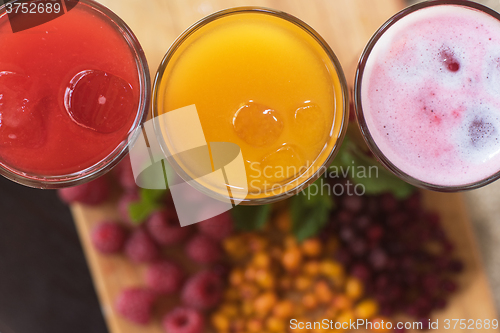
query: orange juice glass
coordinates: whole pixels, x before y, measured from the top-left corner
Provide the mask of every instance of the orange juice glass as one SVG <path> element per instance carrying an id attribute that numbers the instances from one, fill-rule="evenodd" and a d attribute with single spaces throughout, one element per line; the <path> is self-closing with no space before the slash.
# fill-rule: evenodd
<path id="1" fill-rule="evenodd" d="M 348 117 L 348 98 L 345 78 L 338 59 L 324 40 L 309 26 L 295 17 L 285 13 L 260 7 L 241 7 L 221 11 L 204 18 L 185 31 L 172 45 L 160 66 L 155 80 L 153 109 L 154 117 L 191 105 L 196 106 L 206 142 L 232 142 L 240 147 L 246 171 L 247 193 L 238 191 L 238 187 L 231 187 L 230 196 L 247 204 L 261 204 L 281 200 L 300 191 L 320 177 L 335 156 L 345 134 Z M 227 194 L 206 183 L 198 182 L 194 186 L 209 196 L 228 198 Z M 189 169 L 197 167 L 173 158 L 170 162 L 183 179 L 189 178 Z M 156 132 L 160 142 L 167 136 L 165 129 L 156 127 Z M 168 144 L 162 144 L 162 150 L 173 150 Z"/>

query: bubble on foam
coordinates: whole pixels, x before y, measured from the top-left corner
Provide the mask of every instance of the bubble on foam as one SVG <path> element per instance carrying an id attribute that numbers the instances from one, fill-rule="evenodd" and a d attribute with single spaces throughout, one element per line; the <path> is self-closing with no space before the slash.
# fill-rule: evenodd
<path id="1" fill-rule="evenodd" d="M 485 90 L 490 94 L 500 96 L 500 46 L 496 45 L 492 45 L 485 49 L 485 57 L 486 59 L 483 66 L 481 75 L 484 81 Z"/>
<path id="2" fill-rule="evenodd" d="M 471 163 L 477 164 L 484 163 L 497 156 L 500 152 L 500 123 L 499 110 L 493 106 L 482 103 L 471 107 L 467 109 L 467 113 L 454 135 L 461 155 Z"/>

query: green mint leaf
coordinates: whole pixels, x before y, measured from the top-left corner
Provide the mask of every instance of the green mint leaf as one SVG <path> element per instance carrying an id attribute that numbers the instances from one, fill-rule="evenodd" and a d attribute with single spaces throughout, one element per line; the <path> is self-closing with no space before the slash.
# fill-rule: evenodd
<path id="1" fill-rule="evenodd" d="M 321 178 L 305 190 L 290 199 L 290 209 L 292 220 L 292 231 L 299 242 L 315 236 L 326 226 L 331 211 L 334 207 L 333 199 L 327 193 L 322 190 L 322 182 L 325 181 Z"/>
<path id="2" fill-rule="evenodd" d="M 337 156 L 329 169 L 329 174 L 340 177 L 346 176 L 355 183 L 363 185 L 366 194 L 376 195 L 381 193 L 390 192 L 397 198 L 402 199 L 406 198 L 415 191 L 415 187 L 407 183 L 396 176 L 380 164 L 379 162 L 363 153 L 347 136 L 341 147 Z"/>
<path id="3" fill-rule="evenodd" d="M 140 201 L 135 203 L 131 203 L 128 208 L 129 215 L 131 219 L 134 224 L 138 225 L 144 222 L 153 212 L 161 207 L 161 204 L 154 202 Z"/>
<path id="4" fill-rule="evenodd" d="M 166 194 L 168 190 L 160 190 L 146 189 L 142 188 L 139 193 L 140 199 L 138 202 L 134 202 L 129 205 L 128 210 L 130 218 L 134 223 L 138 225 L 145 221 L 155 210 L 161 208 L 162 204 L 162 200 Z"/>
<path id="5" fill-rule="evenodd" d="M 158 201 L 166 195 L 167 190 L 163 190 L 145 189 L 141 189 L 140 193 L 141 201 L 150 202 L 156 202 Z"/>
<path id="6" fill-rule="evenodd" d="M 262 228 L 265 224 L 269 218 L 271 211 L 271 205 L 249 206 L 242 205 L 238 205 L 231 210 L 236 229 L 240 231 L 249 231 L 258 230 Z"/>

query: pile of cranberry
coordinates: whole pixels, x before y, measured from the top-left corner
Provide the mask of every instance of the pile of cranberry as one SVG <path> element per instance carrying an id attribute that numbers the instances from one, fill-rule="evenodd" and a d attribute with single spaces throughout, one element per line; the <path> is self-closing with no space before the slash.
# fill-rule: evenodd
<path id="1" fill-rule="evenodd" d="M 333 256 L 343 264 L 350 273 L 364 282 L 366 294 L 373 297 L 380 304 L 380 315 L 389 317 L 402 312 L 425 323 L 431 312 L 436 309 L 441 309 L 446 306 L 449 295 L 456 291 L 458 287 L 453 277 L 464 269 L 463 263 L 453 257 L 453 246 L 442 227 L 440 217 L 437 213 L 426 211 L 422 205 L 421 193 L 416 191 L 408 198 L 399 200 L 389 193 L 378 195 L 351 196 L 345 195 L 338 198 L 338 207 L 333 213 L 325 234 L 337 234 L 340 241 L 340 247 Z"/>

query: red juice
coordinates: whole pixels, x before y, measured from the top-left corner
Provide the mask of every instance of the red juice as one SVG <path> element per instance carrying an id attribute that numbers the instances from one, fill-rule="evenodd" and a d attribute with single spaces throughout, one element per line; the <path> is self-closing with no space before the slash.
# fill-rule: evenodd
<path id="1" fill-rule="evenodd" d="M 141 68 L 140 56 L 130 44 L 130 36 L 106 14 L 92 5 L 93 1 L 81 1 L 70 11 L 58 18 L 30 29 L 13 33 L 6 14 L 0 11 L 0 162 L 4 168 L 31 178 L 47 178 L 80 173 L 106 163 L 106 159 L 112 155 L 117 158 L 117 150 L 123 150 L 129 134 L 137 125 L 144 112 L 143 87 L 141 83 Z"/>

